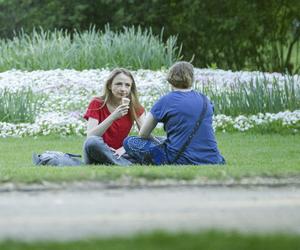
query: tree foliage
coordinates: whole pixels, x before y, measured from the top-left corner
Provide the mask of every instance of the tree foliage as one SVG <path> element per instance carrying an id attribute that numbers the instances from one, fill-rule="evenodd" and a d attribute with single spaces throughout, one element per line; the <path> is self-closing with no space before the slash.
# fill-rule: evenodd
<path id="1" fill-rule="evenodd" d="M 163 26 L 165 38 L 171 35 L 178 35 L 179 43 L 183 43 L 183 51 L 186 61 L 194 57 L 194 64 L 200 67 L 215 65 L 220 68 L 236 70 L 244 69 L 270 71 L 279 71 L 300 72 L 300 40 L 300 0 L 271 0 L 267 1 L 255 0 L 151 0 L 147 1 L 133 0 L 67 0 L 63 1 L 57 0 L 42 1 L 36 0 L 0 0 L 0 36 L 5 37 L 11 37 L 14 31 L 18 31 L 22 28 L 26 31 L 30 31 L 37 26 L 41 26 L 45 29 L 63 28 L 71 31 L 75 29 L 80 30 L 87 29 L 92 23 L 101 30 L 108 22 L 112 29 L 116 30 L 126 26 L 139 25 L 147 28 L 151 27 L 154 33 L 159 34 Z"/>

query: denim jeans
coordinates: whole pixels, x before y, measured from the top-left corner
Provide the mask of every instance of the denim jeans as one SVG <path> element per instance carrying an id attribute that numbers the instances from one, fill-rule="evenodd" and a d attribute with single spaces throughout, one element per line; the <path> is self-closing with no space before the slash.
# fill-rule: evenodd
<path id="1" fill-rule="evenodd" d="M 163 142 L 164 142 L 165 138 L 166 137 L 155 137 L 155 141 L 154 139 L 145 139 L 135 136 L 132 136 L 128 137 L 124 140 L 123 145 L 125 149 L 129 156 L 135 159 L 137 163 L 149 165 L 149 164 L 160 165 L 167 164 L 168 162 L 167 156 L 166 153 Z"/>
<path id="2" fill-rule="evenodd" d="M 112 151 L 108 145 L 104 142 L 102 137 L 94 136 L 92 136 L 87 138 L 84 144 L 83 149 L 84 163 L 87 164 L 96 164 L 113 165 L 126 166 L 131 165 L 134 161 L 133 159 L 126 154 L 122 156 L 118 159 L 116 155 L 114 155 L 114 151 Z"/>

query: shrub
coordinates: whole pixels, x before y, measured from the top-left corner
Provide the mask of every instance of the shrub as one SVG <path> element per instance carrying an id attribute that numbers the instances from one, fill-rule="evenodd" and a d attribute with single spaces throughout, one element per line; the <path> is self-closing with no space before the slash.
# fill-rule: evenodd
<path id="1" fill-rule="evenodd" d="M 241 82 L 238 80 L 233 84 L 221 89 L 222 90 L 215 88 L 213 84 L 209 85 L 196 85 L 196 88 L 207 95 L 211 100 L 213 102 L 216 114 L 223 114 L 232 116 L 257 114 L 260 113 L 277 113 L 281 111 L 288 110 L 292 111 L 300 109 L 300 85 L 294 82 L 293 78 L 286 77 L 282 85 L 275 77 L 272 82 L 269 81 L 265 78 L 257 78 L 247 82 Z"/>
<path id="2" fill-rule="evenodd" d="M 3 122 L 18 123 L 22 123 L 26 122 L 31 123 L 35 121 L 35 118 L 41 105 L 45 98 L 44 96 L 40 95 L 34 94 L 31 89 L 27 88 L 23 88 L 23 89 L 12 92 L 9 89 L 5 88 L 2 90 L 0 90 L 0 121 Z"/>
<path id="3" fill-rule="evenodd" d="M 148 29 L 143 30 L 139 27 L 124 27 L 122 32 L 114 32 L 106 25 L 105 32 L 98 31 L 93 27 L 86 31 L 81 32 L 77 31 L 72 35 L 64 30 L 45 31 L 41 28 L 29 34 L 22 32 L 11 40 L 0 40 L 0 70 L 5 71 L 12 68 L 32 71 L 40 69 L 45 70 L 60 68 L 63 69 L 69 68 L 78 70 L 109 67 L 124 67 L 132 69 L 137 69 L 142 68 L 155 70 L 172 65 L 175 61 L 180 59 L 181 49 L 176 46 L 177 37 L 173 36 L 169 37 L 165 43 L 162 40 L 162 34 L 158 36 L 153 35 L 152 30 Z"/>

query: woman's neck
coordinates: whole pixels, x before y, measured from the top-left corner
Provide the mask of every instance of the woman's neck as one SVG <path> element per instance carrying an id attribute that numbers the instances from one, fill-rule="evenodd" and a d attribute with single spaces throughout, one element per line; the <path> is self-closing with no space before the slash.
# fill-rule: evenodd
<path id="1" fill-rule="evenodd" d="M 122 100 L 121 99 L 113 98 L 111 99 L 107 102 L 111 105 L 110 106 L 114 107 L 118 107 L 122 102 Z"/>

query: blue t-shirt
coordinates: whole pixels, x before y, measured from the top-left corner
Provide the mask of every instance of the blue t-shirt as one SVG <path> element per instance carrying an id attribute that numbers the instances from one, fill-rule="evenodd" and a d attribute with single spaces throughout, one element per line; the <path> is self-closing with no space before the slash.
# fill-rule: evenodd
<path id="1" fill-rule="evenodd" d="M 164 128 L 167 134 L 166 146 L 168 158 L 171 162 L 176 156 L 176 154 L 181 148 L 194 128 L 196 123 L 200 116 L 203 106 L 202 96 L 197 92 L 192 90 L 187 92 L 179 91 L 173 91 L 159 99 L 154 105 L 150 111 L 157 122 L 161 122 L 164 124 Z M 212 125 L 213 108 L 212 104 L 208 101 L 207 106 L 207 110 L 199 129 L 198 129 L 190 143 L 177 161 L 176 164 L 214 164 L 223 163 L 224 159 L 219 152 L 216 141 Z"/>

